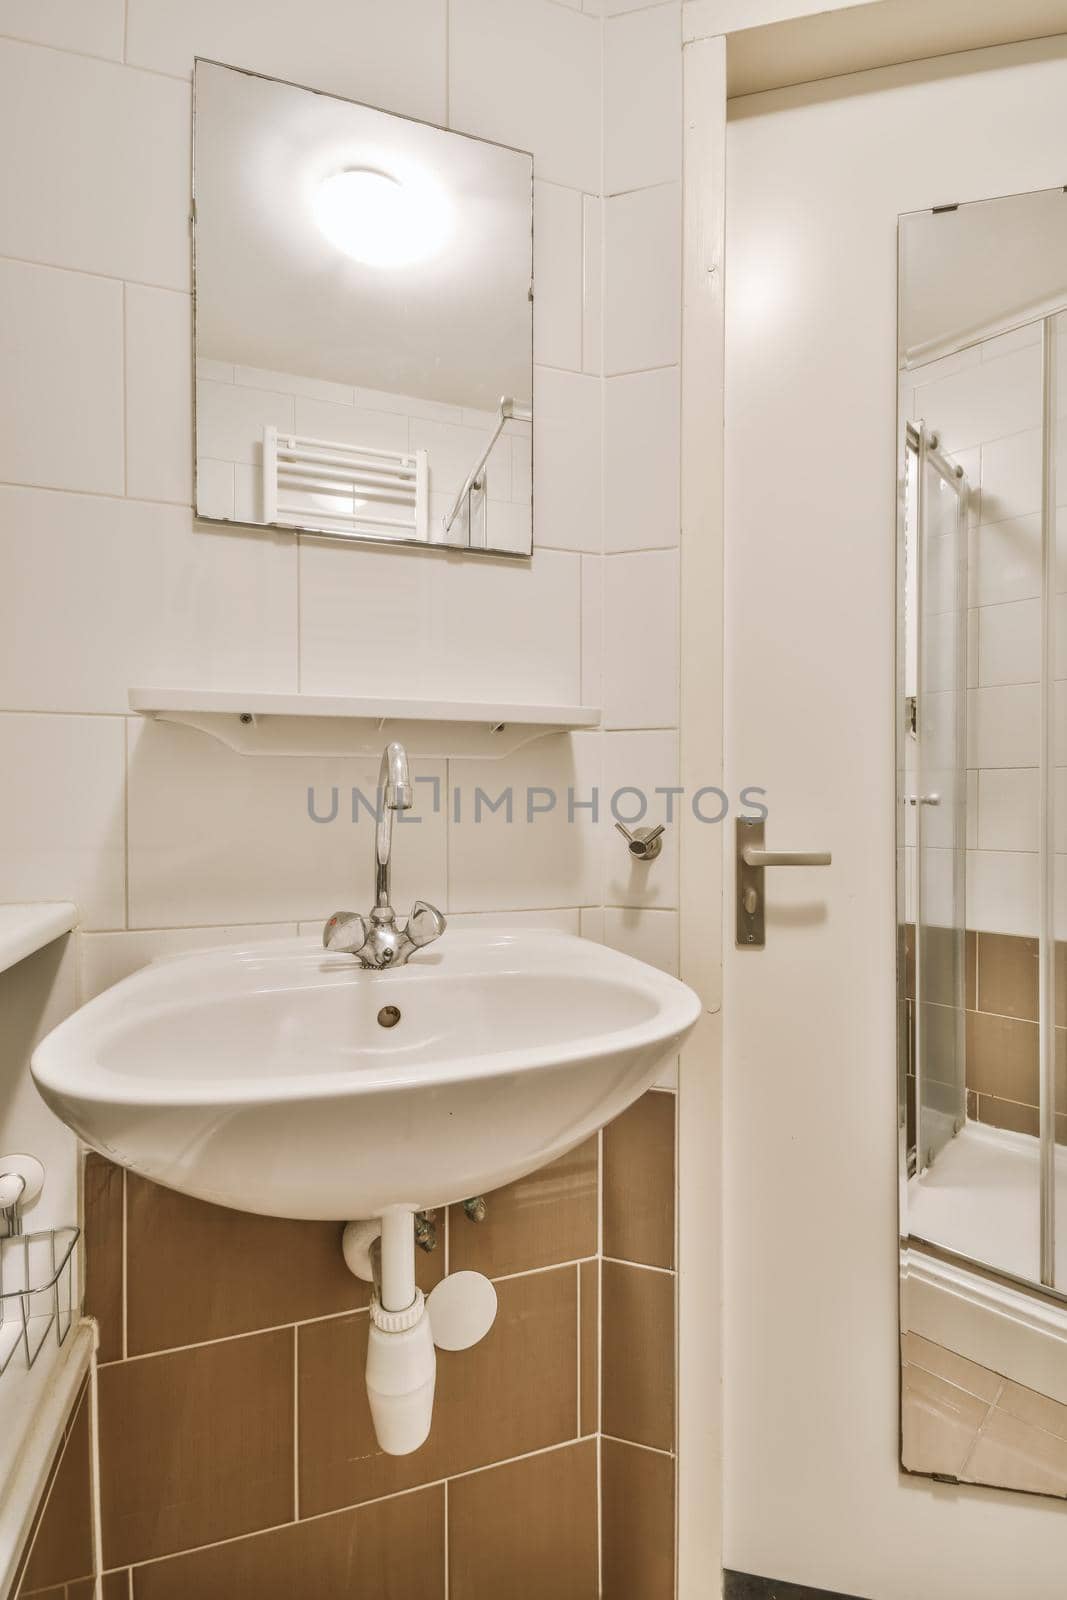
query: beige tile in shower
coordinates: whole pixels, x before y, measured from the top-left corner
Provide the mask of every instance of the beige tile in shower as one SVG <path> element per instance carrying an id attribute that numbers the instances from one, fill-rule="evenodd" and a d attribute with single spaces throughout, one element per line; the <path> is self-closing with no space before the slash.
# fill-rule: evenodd
<path id="1" fill-rule="evenodd" d="M 905 1365 L 903 1369 L 902 1422 L 902 1459 L 905 1467 L 916 1472 L 959 1477 L 989 1408 L 988 1403 L 921 1367 Z"/>
<path id="2" fill-rule="evenodd" d="M 998 1410 L 1006 1412 L 1020 1420 L 1067 1441 L 1067 1406 L 1045 1395 L 1007 1380 L 998 1399 Z"/>
<path id="3" fill-rule="evenodd" d="M 1004 1386 L 1004 1380 L 996 1373 L 912 1332 L 906 1332 L 902 1340 L 902 1359 L 906 1365 L 921 1368 L 989 1404 L 995 1401 Z"/>
<path id="4" fill-rule="evenodd" d="M 1027 1492 L 1067 1497 L 1067 1440 L 1038 1428 L 997 1407 L 984 1427 L 960 1474 L 966 1481 L 1008 1487 Z"/>

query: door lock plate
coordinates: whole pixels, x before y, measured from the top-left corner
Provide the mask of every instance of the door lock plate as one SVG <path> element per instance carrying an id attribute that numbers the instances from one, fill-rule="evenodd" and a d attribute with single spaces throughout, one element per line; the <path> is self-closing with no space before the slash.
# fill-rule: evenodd
<path id="1" fill-rule="evenodd" d="M 735 840 L 736 907 L 736 943 L 739 948 L 756 949 L 765 947 L 764 885 L 765 871 L 764 867 L 750 866 L 744 859 L 744 848 L 751 845 L 762 848 L 765 842 L 765 826 L 763 818 L 738 817 L 736 821 Z"/>

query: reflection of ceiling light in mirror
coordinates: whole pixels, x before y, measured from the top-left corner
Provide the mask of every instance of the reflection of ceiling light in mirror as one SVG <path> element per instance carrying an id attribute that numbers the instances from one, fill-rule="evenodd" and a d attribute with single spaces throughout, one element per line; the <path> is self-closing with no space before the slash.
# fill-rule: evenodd
<path id="1" fill-rule="evenodd" d="M 324 236 L 341 251 L 365 265 L 388 267 L 409 265 L 438 253 L 452 225 L 450 208 L 442 190 L 427 180 L 399 181 L 383 173 L 359 167 L 335 173 L 319 183 L 313 201 L 315 218 Z"/>

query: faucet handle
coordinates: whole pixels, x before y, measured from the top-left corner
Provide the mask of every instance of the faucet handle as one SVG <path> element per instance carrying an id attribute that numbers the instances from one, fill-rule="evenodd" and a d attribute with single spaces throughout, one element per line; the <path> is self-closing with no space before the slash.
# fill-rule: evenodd
<path id="1" fill-rule="evenodd" d="M 446 927 L 446 919 L 443 914 L 429 903 L 417 899 L 406 922 L 405 932 L 410 943 L 417 948 L 426 945 L 442 935 Z"/>
<path id="2" fill-rule="evenodd" d="M 356 952 L 367 942 L 368 928 L 364 918 L 357 913 L 345 911 L 340 911 L 333 914 L 324 925 L 322 939 L 325 950 L 352 954 Z"/>

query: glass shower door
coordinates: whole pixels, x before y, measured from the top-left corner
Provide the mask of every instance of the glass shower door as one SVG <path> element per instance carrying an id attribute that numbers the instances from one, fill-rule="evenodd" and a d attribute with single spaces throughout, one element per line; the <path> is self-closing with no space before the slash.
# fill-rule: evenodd
<path id="1" fill-rule="evenodd" d="M 920 423 L 914 443 L 916 542 L 913 600 L 916 622 L 914 723 L 914 781 L 907 799 L 914 814 L 915 882 L 915 1036 L 916 1171 L 924 1172 L 963 1125 L 966 1113 L 966 1015 L 967 547 L 966 482 L 961 470 L 939 453 L 937 436 Z"/>

